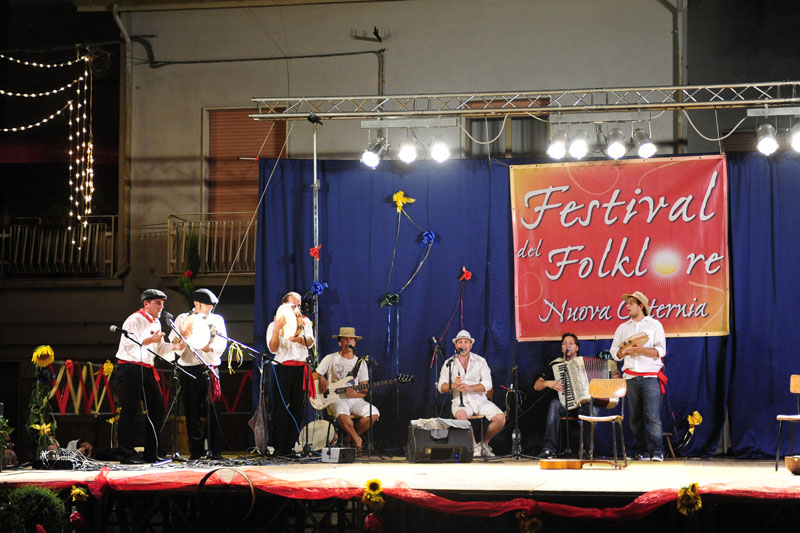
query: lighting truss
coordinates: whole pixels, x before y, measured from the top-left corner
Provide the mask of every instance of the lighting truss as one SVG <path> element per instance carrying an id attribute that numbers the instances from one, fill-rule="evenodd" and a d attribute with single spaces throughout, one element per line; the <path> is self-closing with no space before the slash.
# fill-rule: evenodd
<path id="1" fill-rule="evenodd" d="M 355 119 L 444 116 L 475 117 L 542 115 L 546 116 L 560 113 L 682 110 L 734 108 L 773 108 L 800 104 L 800 81 L 787 81 L 723 85 L 707 85 L 571 90 L 447 94 L 314 97 L 252 98 L 258 110 L 248 116 L 257 120 L 304 120 L 313 115 L 321 119 Z"/>

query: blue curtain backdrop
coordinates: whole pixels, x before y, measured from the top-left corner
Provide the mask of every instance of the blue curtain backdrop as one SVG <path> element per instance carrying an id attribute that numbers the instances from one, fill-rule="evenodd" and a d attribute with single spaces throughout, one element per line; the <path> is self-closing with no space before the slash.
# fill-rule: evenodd
<path id="1" fill-rule="evenodd" d="M 492 369 L 496 401 L 503 409 L 515 359 L 519 367 L 519 388 L 523 394 L 519 420 L 527 453 L 539 450 L 548 395 L 534 392 L 531 385 L 559 351 L 558 342 L 515 342 L 513 326 L 513 274 L 508 161 L 451 160 L 443 164 L 421 161 L 409 166 L 390 161 L 371 171 L 356 161 L 318 161 L 319 190 L 320 280 L 330 285 L 319 298 L 319 358 L 339 348 L 331 337 L 342 326 L 353 326 L 365 339 L 357 344 L 361 354 L 370 354 L 377 362 L 374 379 L 389 379 L 399 373 L 414 374 L 415 383 L 373 390 L 374 398 L 383 415 L 374 432 L 377 446 L 400 448 L 404 444 L 409 419 L 450 415 L 446 399 L 434 391 L 442 358 L 431 367 L 433 336 L 444 334 L 443 346 L 447 357 L 453 353 L 452 339 L 461 325 L 461 311 L 457 309 L 462 265 L 474 274 L 464 290 L 463 325 L 477 339 L 473 351 L 486 357 Z M 732 319 L 730 337 L 668 338 L 666 369 L 669 381 L 662 408 L 664 430 L 673 432 L 673 443 L 678 445 L 687 430 L 686 416 L 697 409 L 704 418 L 683 454 L 709 455 L 715 452 L 728 411 L 733 451 L 738 457 L 774 454 L 777 439 L 775 414 L 797 409 L 788 391 L 789 375 L 800 371 L 794 352 L 799 334 L 788 305 L 798 301 L 797 263 L 800 216 L 790 203 L 800 196 L 800 163 L 790 155 L 767 159 L 758 154 L 734 154 L 728 156 Z M 260 160 L 260 192 L 266 191 L 259 213 L 254 332 L 256 348 L 265 350 L 265 333 L 283 294 L 290 290 L 306 294 L 313 281 L 313 260 L 308 251 L 313 245 L 312 160 Z M 418 274 L 401 295 L 398 306 L 378 307 L 387 287 L 397 227 L 397 214 L 391 195 L 400 190 L 417 201 L 405 209 L 421 228 L 437 232 L 437 242 Z M 387 292 L 398 292 L 417 266 L 425 249 L 419 246 L 422 230 L 401 216 L 399 238 Z M 593 355 L 610 347 L 610 340 L 581 342 L 581 354 Z M 499 437 L 494 447 L 504 451 L 510 444 L 510 428 Z"/>

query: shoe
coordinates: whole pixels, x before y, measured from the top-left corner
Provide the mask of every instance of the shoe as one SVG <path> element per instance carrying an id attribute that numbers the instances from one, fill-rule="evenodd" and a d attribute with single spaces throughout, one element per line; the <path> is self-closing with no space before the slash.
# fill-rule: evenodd
<path id="1" fill-rule="evenodd" d="M 636 456 L 636 460 L 644 461 L 648 461 L 652 458 L 651 457 L 649 453 L 641 453 Z M 663 461 L 663 456 L 662 459 Z"/>
<path id="2" fill-rule="evenodd" d="M 489 444 L 488 443 L 484 443 L 480 446 L 482 446 L 483 452 L 483 456 L 486 457 L 495 457 L 495 455 L 492 450 Z"/>
<path id="3" fill-rule="evenodd" d="M 556 454 L 554 450 L 545 448 L 541 452 L 538 457 L 540 459 L 549 459 L 554 458 Z"/>
<path id="4" fill-rule="evenodd" d="M 144 463 L 157 463 L 172 460 L 158 455 L 154 456 L 150 456 L 144 457 Z"/>
<path id="5" fill-rule="evenodd" d="M 195 461 L 199 460 L 203 458 L 203 456 L 202 454 L 192 453 L 189 458 L 189 461 Z"/>
<path id="6" fill-rule="evenodd" d="M 121 458 L 120 463 L 127 465 L 136 465 L 145 464 L 145 461 L 137 455 L 132 455 Z"/>
<path id="7" fill-rule="evenodd" d="M 482 446 L 477 444 L 475 445 L 474 446 L 473 453 L 473 457 L 481 457 L 482 453 Z"/>
<path id="8" fill-rule="evenodd" d="M 653 461 L 658 462 L 662 462 L 664 461 L 664 457 L 663 454 L 659 453 L 654 453 L 656 454 L 653 454 L 650 460 Z"/>

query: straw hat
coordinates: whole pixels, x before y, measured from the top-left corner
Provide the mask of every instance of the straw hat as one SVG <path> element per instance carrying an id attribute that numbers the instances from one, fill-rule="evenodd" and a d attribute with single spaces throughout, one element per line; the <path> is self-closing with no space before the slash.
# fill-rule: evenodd
<path id="1" fill-rule="evenodd" d="M 339 333 L 337 336 L 336 334 L 332 335 L 332 338 L 338 339 L 343 337 L 348 338 L 354 338 L 357 340 L 362 340 L 361 336 L 356 335 L 354 327 L 340 327 Z"/>

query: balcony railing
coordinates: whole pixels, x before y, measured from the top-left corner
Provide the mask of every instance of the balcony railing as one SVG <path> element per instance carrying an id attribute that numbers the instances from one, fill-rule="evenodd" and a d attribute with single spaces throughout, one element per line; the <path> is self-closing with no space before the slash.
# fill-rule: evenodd
<path id="1" fill-rule="evenodd" d="M 97 277 L 110 278 L 114 271 L 114 261 L 116 217 L 99 215 L 87 217 L 87 226 L 74 226 L 71 231 L 66 223 L 52 222 L 39 218 L 16 218 L 0 226 L 0 278 L 13 279 L 52 277 L 74 278 L 79 277 Z"/>
<path id="2" fill-rule="evenodd" d="M 257 229 L 255 221 L 250 227 L 249 213 L 206 213 L 204 214 L 174 214 L 169 216 L 168 227 L 168 240 L 167 269 L 170 274 L 181 274 L 185 270 L 187 263 L 187 249 L 191 238 L 196 237 L 200 272 L 205 274 L 228 273 L 254 273 L 256 261 L 256 239 Z"/>

